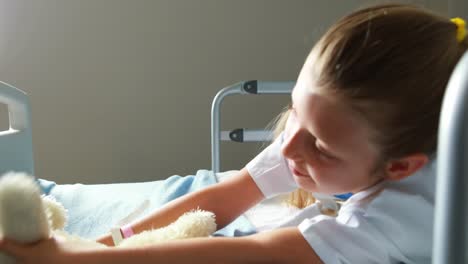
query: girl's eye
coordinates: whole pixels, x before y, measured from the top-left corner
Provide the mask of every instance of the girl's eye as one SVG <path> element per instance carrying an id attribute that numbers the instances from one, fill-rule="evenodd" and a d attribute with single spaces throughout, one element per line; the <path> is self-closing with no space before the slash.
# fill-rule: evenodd
<path id="1" fill-rule="evenodd" d="M 326 152 L 321 149 L 318 145 L 319 144 L 315 144 L 315 148 L 321 157 L 322 157 L 328 160 L 335 160 L 335 157 L 332 156 Z"/>
<path id="2" fill-rule="evenodd" d="M 332 159 L 331 156 L 326 153 L 319 148 L 316 142 L 315 137 L 312 141 L 312 139 L 310 139 L 308 144 L 314 155 L 318 156 L 319 158 L 323 160 L 328 161 Z"/>
<path id="3" fill-rule="evenodd" d="M 336 158 L 325 151 L 317 144 L 317 139 L 311 135 L 311 136 L 308 140 L 309 142 L 305 144 L 310 145 L 310 146 L 315 154 L 319 155 L 320 158 L 324 160 L 329 161 L 336 160 Z M 297 112 L 296 114 L 296 110 L 292 104 L 291 102 L 288 106 L 288 110 L 290 110 L 290 117 L 295 118 L 296 118 Z"/>
<path id="4" fill-rule="evenodd" d="M 322 151 L 318 149 L 319 154 L 322 158 L 323 157 L 328 160 L 332 160 L 334 158 L 332 157 L 326 153 L 325 153 Z"/>

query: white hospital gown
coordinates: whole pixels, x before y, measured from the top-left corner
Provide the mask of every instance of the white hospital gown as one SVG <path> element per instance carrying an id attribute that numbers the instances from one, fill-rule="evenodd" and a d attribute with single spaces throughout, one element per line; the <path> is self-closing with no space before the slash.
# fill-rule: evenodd
<path id="1" fill-rule="evenodd" d="M 431 259 L 435 182 L 435 161 L 433 161 L 413 175 L 401 181 L 389 182 L 383 182 L 364 191 L 355 194 L 343 204 L 337 217 L 322 215 L 316 204 L 297 212 L 292 217 L 277 225 L 276 227 L 297 226 L 307 241 L 324 263 L 328 264 L 343 263 L 430 263 Z M 264 175 L 261 179 L 254 179 L 261 190 L 270 190 L 264 193 L 265 197 L 271 197 L 284 192 L 284 182 L 289 181 L 289 187 L 293 180 L 289 175 L 279 180 L 277 175 L 270 179 Z M 275 182 L 282 184 L 275 189 Z"/>

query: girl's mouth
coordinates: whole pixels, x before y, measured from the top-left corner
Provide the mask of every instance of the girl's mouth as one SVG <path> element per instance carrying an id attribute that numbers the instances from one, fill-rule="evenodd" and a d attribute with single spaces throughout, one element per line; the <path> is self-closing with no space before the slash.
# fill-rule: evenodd
<path id="1" fill-rule="evenodd" d="M 309 175 L 301 172 L 294 168 L 293 166 L 289 165 L 289 167 L 293 174 L 299 177 L 309 177 Z"/>

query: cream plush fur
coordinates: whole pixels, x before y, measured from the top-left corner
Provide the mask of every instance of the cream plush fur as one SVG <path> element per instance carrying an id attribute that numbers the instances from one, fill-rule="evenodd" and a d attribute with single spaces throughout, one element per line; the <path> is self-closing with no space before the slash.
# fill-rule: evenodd
<path id="1" fill-rule="evenodd" d="M 62 230 L 66 224 L 67 217 L 65 208 L 51 197 L 41 196 L 40 190 L 33 178 L 31 176 L 21 173 L 8 173 L 0 177 L 0 236 L 17 241 L 27 243 L 34 242 L 53 235 L 60 238 L 68 241 L 72 241 L 71 245 L 76 249 L 83 248 L 101 248 L 106 246 L 97 242 L 69 234 Z M 199 210 L 184 214 L 176 221 L 168 226 L 158 229 L 143 232 L 126 239 L 117 247 L 136 247 L 154 244 L 170 240 L 197 237 L 206 237 L 211 235 L 216 229 L 215 217 L 213 213 Z M 5 254 L 0 253 L 0 264 L 4 264 L 15 263 L 15 261 Z"/>

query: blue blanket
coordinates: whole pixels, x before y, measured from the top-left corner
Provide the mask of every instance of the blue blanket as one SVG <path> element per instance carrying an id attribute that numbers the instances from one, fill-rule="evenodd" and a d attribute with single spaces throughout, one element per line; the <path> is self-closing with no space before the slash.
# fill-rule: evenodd
<path id="1" fill-rule="evenodd" d="M 39 179 L 39 183 L 44 193 L 55 197 L 68 211 L 68 223 L 65 229 L 67 232 L 91 239 L 94 239 L 108 232 L 112 226 L 138 207 L 145 200 L 150 200 L 150 205 L 142 216 L 150 213 L 159 208 L 166 203 L 185 194 L 195 191 L 216 183 L 215 175 L 210 171 L 204 170 L 200 170 L 194 175 L 181 177 L 177 175 L 169 177 L 165 180 L 149 182 L 88 185 L 79 184 L 63 185 L 56 184 L 50 181 Z M 252 225 L 244 216 L 240 217 L 224 228 L 215 233 L 216 236 L 240 236 L 255 233 L 255 229 Z"/>

